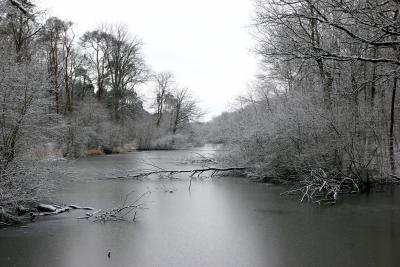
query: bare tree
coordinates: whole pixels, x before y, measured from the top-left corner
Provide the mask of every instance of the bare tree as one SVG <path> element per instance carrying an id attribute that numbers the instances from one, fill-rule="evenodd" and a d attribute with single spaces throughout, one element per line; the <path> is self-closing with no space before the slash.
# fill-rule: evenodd
<path id="1" fill-rule="evenodd" d="M 46 86 L 46 80 L 43 71 L 40 67 L 36 68 L 33 63 L 27 62 L 23 64 L 13 63 L 12 60 L 16 60 L 6 45 L 3 42 L 1 49 L 0 59 L 2 62 L 0 71 L 1 71 L 0 89 L 1 97 L 1 107 L 2 112 L 0 117 L 1 139 L 0 151 L 1 161 L 7 164 L 15 159 L 18 149 L 24 136 L 24 132 L 32 122 L 33 118 L 37 119 L 34 114 L 39 111 L 37 106 L 43 99 L 43 93 Z"/>
<path id="2" fill-rule="evenodd" d="M 115 121 L 119 121 L 122 117 L 123 111 L 133 103 L 126 97 L 130 92 L 128 91 L 134 91 L 136 86 L 147 81 L 148 79 L 148 71 L 141 53 L 141 49 L 142 43 L 136 38 L 132 38 L 125 27 L 121 25 L 115 26 L 104 26 L 106 43 L 105 50 L 105 55 L 107 66 L 107 70 L 109 74 L 111 87 L 113 117 Z"/>
<path id="3" fill-rule="evenodd" d="M 59 19 L 55 17 L 52 17 L 47 20 L 45 25 L 45 29 L 43 33 L 42 40 L 45 44 L 47 55 L 48 68 L 49 76 L 52 87 L 50 90 L 50 94 L 54 96 L 54 108 L 56 113 L 60 115 L 61 109 L 61 101 L 60 92 L 62 83 L 63 65 L 63 61 L 60 49 L 60 45 L 64 22 Z"/>
<path id="4" fill-rule="evenodd" d="M 155 101 L 156 107 L 156 127 L 159 127 L 162 119 L 165 107 L 164 105 L 166 100 L 167 94 L 168 94 L 172 91 L 172 87 L 174 83 L 174 77 L 172 73 L 168 72 L 162 72 L 155 75 L 154 79 L 156 83 L 156 87 L 155 91 L 156 97 Z"/>
<path id="5" fill-rule="evenodd" d="M 29 59 L 32 53 L 32 48 L 35 44 L 35 38 L 42 29 L 41 24 L 36 19 L 40 17 L 40 13 L 30 1 L 17 1 L 12 0 L 8 1 L 2 1 L 0 4 L 0 13 L 8 14 L 2 18 L 2 26 L 0 30 L 2 33 L 2 38 L 11 38 L 18 56 L 17 59 L 20 61 Z"/>
<path id="6" fill-rule="evenodd" d="M 65 94 L 65 113 L 71 113 L 73 110 L 73 89 L 72 78 L 74 70 L 75 69 L 73 55 L 74 55 L 73 46 L 75 35 L 72 28 L 73 23 L 68 21 L 62 24 L 62 41 L 61 39 L 62 47 L 63 69 L 64 74 L 63 75 L 64 88 Z"/>
<path id="7" fill-rule="evenodd" d="M 176 89 L 174 93 L 174 108 L 172 114 L 172 124 L 171 128 L 173 135 L 186 124 L 194 120 L 199 118 L 202 114 L 198 106 L 196 101 L 190 93 L 188 88 L 182 88 L 180 89 Z"/>
<path id="8" fill-rule="evenodd" d="M 94 77 L 93 79 L 96 83 L 97 90 L 96 95 L 99 100 L 102 100 L 106 93 L 106 87 L 108 76 L 107 68 L 106 63 L 106 59 L 105 55 L 108 53 L 106 44 L 106 35 L 101 29 L 93 31 L 87 32 L 81 37 L 81 41 L 80 43 L 84 49 L 85 55 L 89 62 L 88 67 L 89 73 Z"/>

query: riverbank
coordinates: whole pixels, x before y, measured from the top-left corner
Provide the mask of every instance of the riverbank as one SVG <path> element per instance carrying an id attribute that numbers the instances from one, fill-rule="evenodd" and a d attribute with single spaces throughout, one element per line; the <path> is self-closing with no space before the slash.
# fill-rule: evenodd
<path id="1" fill-rule="evenodd" d="M 0 207 L 0 227 L 15 226 L 34 221 L 33 212 L 37 211 L 36 207 L 40 206 L 38 202 L 25 202 L 17 204 L 12 204 L 4 205 Z"/>

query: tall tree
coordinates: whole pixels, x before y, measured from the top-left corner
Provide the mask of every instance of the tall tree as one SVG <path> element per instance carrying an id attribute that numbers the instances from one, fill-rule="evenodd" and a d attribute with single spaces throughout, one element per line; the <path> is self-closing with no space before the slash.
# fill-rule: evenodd
<path id="1" fill-rule="evenodd" d="M 187 88 L 183 88 L 179 89 L 176 89 L 174 93 L 174 108 L 172 112 L 172 121 L 171 130 L 174 135 L 178 131 L 176 130 L 183 128 L 187 124 L 192 121 L 199 118 L 202 114 L 198 107 L 197 103 Z"/>
<path id="2" fill-rule="evenodd" d="M 73 44 L 75 36 L 72 28 L 73 22 L 67 21 L 62 24 L 62 41 L 61 39 L 62 47 L 63 69 L 63 80 L 65 96 L 65 113 L 72 113 L 73 109 L 73 89 L 72 78 L 75 67 L 74 64 L 74 60 L 73 55 L 74 57 Z"/>
<path id="3" fill-rule="evenodd" d="M 159 127 L 162 120 L 165 107 L 165 103 L 168 93 L 172 92 L 172 87 L 174 83 L 174 77 L 172 73 L 168 72 L 162 72 L 155 75 L 154 79 L 156 83 L 156 87 L 155 91 L 156 97 L 155 101 L 156 109 L 156 127 Z"/>
<path id="4" fill-rule="evenodd" d="M 15 50 L 18 56 L 18 61 L 28 60 L 33 52 L 33 48 L 36 36 L 42 29 L 40 24 L 36 20 L 40 13 L 30 1 L 21 1 L 12 0 L 8 1 L 3 1 L 0 7 L 4 13 L 2 27 L 1 31 L 9 36 L 11 36 L 14 44 Z M 4 34 L 2 38 L 6 37 Z"/>
<path id="5" fill-rule="evenodd" d="M 108 75 L 106 63 L 106 59 L 105 55 L 108 54 L 106 43 L 106 38 L 107 34 L 100 29 L 100 30 L 91 31 L 87 32 L 81 37 L 81 41 L 80 43 L 84 49 L 85 55 L 88 60 L 88 73 L 92 76 L 94 81 L 96 81 L 96 95 L 99 100 L 101 100 L 105 97 Z"/>
<path id="6" fill-rule="evenodd" d="M 148 70 L 145 64 L 141 51 L 142 43 L 136 38 L 132 38 L 125 27 L 120 25 L 112 26 L 104 27 L 105 33 L 105 55 L 108 73 L 110 78 L 111 90 L 111 102 L 113 117 L 115 121 L 121 121 L 124 112 L 133 102 L 126 97 L 134 91 L 137 85 L 146 82 L 148 79 Z"/>

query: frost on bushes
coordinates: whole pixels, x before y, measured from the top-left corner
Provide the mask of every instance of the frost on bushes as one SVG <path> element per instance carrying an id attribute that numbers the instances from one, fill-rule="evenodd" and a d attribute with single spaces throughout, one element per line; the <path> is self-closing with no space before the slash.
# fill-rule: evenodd
<path id="1" fill-rule="evenodd" d="M 110 116 L 103 104 L 98 102 L 93 99 L 87 99 L 85 102 L 79 103 L 72 116 L 66 118 L 66 129 L 64 137 L 64 148 L 63 148 L 65 156 L 72 157 L 79 157 L 85 155 L 87 150 L 113 146 L 113 140 L 117 140 L 115 137 L 118 128 L 112 124 Z"/>
<path id="2" fill-rule="evenodd" d="M 210 123 L 214 139 L 221 139 L 224 144 L 223 151 L 219 152 L 219 159 L 231 165 L 251 166 L 258 177 L 271 177 L 281 179 L 300 179 L 308 175 L 311 170 L 320 168 L 335 173 L 359 179 L 365 183 L 373 175 L 383 177 L 382 171 L 388 166 L 388 162 L 385 158 L 385 146 L 379 145 L 387 142 L 384 136 L 373 133 L 382 131 L 379 122 L 376 118 L 380 118 L 379 109 L 371 110 L 360 105 L 355 111 L 352 101 L 343 98 L 333 101 L 336 110 L 330 111 L 323 108 L 317 94 L 306 96 L 299 94 L 294 93 L 288 96 L 275 96 L 270 102 L 274 112 L 265 111 L 266 102 L 260 101 L 246 106 L 230 114 L 223 115 L 223 120 L 218 119 Z"/>
<path id="3" fill-rule="evenodd" d="M 27 158 L 19 159 L 12 163 L 2 172 L 0 182 L 0 204 L 13 206 L 34 201 L 48 194 L 54 184 L 50 181 L 55 177 L 51 177 L 61 175 L 60 166 L 64 163 L 56 161 L 38 161 Z"/>
<path id="4" fill-rule="evenodd" d="M 2 134 L 2 140 L 0 144 L 0 206 L 3 208 L 34 200 L 43 193 L 47 191 L 50 186 L 46 178 L 52 173 L 47 163 L 40 162 L 37 158 L 31 156 L 32 150 L 39 144 L 43 144 L 57 137 L 59 117 L 48 113 L 49 104 L 45 97 L 49 87 L 46 77 L 46 67 L 32 55 L 32 61 L 20 63 L 16 60 L 16 55 L 10 46 L 0 40 L 0 75 L 1 79 L 0 88 L 1 101 L 0 106 L 2 113 L 0 120 L 0 130 Z"/>

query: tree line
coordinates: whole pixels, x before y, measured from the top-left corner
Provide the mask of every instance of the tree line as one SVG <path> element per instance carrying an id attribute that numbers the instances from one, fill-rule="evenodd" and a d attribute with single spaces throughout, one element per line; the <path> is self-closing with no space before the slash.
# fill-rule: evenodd
<path id="1" fill-rule="evenodd" d="M 223 142 L 231 151 L 224 156 L 225 160 L 252 165 L 259 176 L 278 179 L 296 179 L 308 176 L 312 172 L 322 170 L 330 177 L 351 177 L 364 186 L 376 182 L 397 180 L 398 159 L 399 109 L 397 94 L 400 60 L 400 0 L 254 0 L 252 35 L 256 41 L 255 52 L 260 61 L 259 73 L 254 81 L 248 94 L 238 99 L 238 107 L 233 113 L 225 113 L 211 122 L 211 137 L 216 142 Z M 218 132 L 230 133 L 221 137 Z"/>
<path id="2" fill-rule="evenodd" d="M 145 149 L 154 148 L 158 145 L 173 148 L 190 138 L 191 129 L 190 123 L 199 117 L 201 113 L 193 96 L 188 89 L 179 86 L 170 72 L 157 73 L 149 68 L 143 54 L 143 44 L 139 37 L 132 35 L 124 25 L 101 25 L 97 29 L 85 32 L 82 36 L 75 35 L 73 22 L 55 17 L 48 17 L 45 12 L 28 0 L 0 0 L 0 177 L 0 205 L 34 196 L 43 182 L 40 178 L 47 175 L 49 171 L 39 172 L 38 167 L 39 160 L 57 156 L 76 157 L 93 153 L 108 153 L 122 151 L 125 143 L 133 143 L 136 147 Z M 145 84 L 150 88 L 154 88 L 154 92 L 149 92 L 154 98 L 155 113 L 144 110 L 143 99 L 137 94 L 137 87 Z"/>
<path id="3" fill-rule="evenodd" d="M 162 85 L 160 77 L 164 76 L 171 81 L 173 74 L 156 73 L 147 66 L 143 53 L 143 42 L 136 36 L 132 36 L 125 25 L 102 25 L 92 31 L 88 31 L 78 38 L 75 33 L 73 22 L 53 17 L 45 19 L 46 14 L 28 1 L 3 1 L 1 3 L 1 17 L 0 21 L 1 33 L 2 59 L 8 61 L 5 65 L 26 66 L 31 63 L 38 75 L 29 77 L 30 82 L 34 83 L 42 73 L 43 77 L 40 93 L 46 103 L 39 109 L 48 117 L 55 118 L 65 124 L 66 135 L 63 136 L 66 146 L 65 153 L 78 154 L 81 148 L 74 152 L 72 148 L 76 143 L 90 148 L 103 145 L 113 147 L 134 139 L 137 133 L 135 127 L 143 121 L 153 120 L 157 129 L 167 116 L 161 115 L 169 113 L 171 119 L 167 132 L 174 134 L 199 115 L 197 104 L 189 90 L 180 88 L 176 82 Z M 157 108 L 156 116 L 143 109 L 143 100 L 137 95 L 137 87 L 148 82 L 154 83 L 155 90 L 154 97 Z M 104 136 L 90 136 L 81 133 L 86 127 L 88 131 L 108 133 Z M 11 86 L 2 86 L 3 95 L 12 97 Z M 2 145 L 2 150 L 11 152 L 15 149 L 12 143 Z M 19 136 L 18 132 L 20 127 L 17 122 L 15 130 L 2 132 L 16 132 L 15 137 Z M 37 101 L 27 101 L 32 107 Z M 24 114 L 20 112 L 22 124 Z M 23 77 L 24 71 L 17 74 Z M 28 89 L 26 96 L 33 91 Z M 9 110 L 8 106 L 2 110 Z M 160 89 L 162 94 L 158 95 Z"/>

